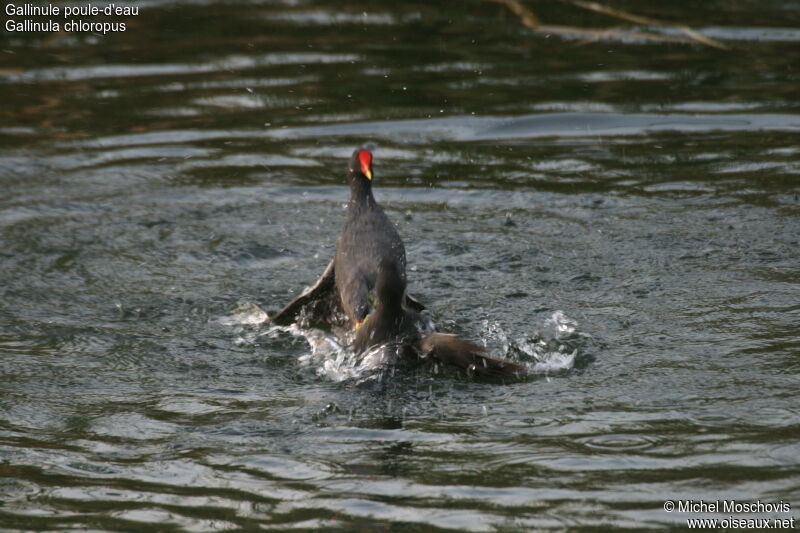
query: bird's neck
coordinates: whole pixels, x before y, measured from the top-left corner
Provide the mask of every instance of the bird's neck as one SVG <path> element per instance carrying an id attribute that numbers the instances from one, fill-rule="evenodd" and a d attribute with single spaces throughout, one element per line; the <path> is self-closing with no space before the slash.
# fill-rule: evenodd
<path id="1" fill-rule="evenodd" d="M 351 184 L 351 205 L 362 205 L 371 206 L 375 204 L 375 200 L 372 191 L 370 182 L 365 180 L 355 179 Z"/>

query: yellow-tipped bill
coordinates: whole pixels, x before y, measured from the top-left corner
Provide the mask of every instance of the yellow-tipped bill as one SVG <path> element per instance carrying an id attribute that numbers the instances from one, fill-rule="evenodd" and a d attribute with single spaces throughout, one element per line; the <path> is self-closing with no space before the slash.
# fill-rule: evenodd
<path id="1" fill-rule="evenodd" d="M 362 173 L 367 179 L 372 180 L 373 176 L 372 171 L 372 154 L 367 150 L 362 150 L 359 154 L 359 159 Z"/>

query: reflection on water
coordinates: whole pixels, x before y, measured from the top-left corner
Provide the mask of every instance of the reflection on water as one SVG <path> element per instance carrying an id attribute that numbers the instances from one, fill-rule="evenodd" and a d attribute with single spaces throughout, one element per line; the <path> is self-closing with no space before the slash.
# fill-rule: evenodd
<path id="1" fill-rule="evenodd" d="M 800 506 L 797 433 L 800 200 L 796 52 L 798 7 L 791 3 L 732 5 L 673 3 L 645 15 L 690 24 L 734 50 L 667 44 L 568 41 L 532 35 L 491 2 L 473 5 L 286 3 L 150 2 L 120 34 L 7 34 L 0 56 L 0 289 L 0 523 L 5 531 L 103 531 L 269 529 L 514 531 L 586 527 L 643 529 L 684 525 L 687 515 L 663 511 L 665 499 L 786 501 Z M 430 308 L 438 325 L 535 368 L 537 376 L 511 383 L 476 381 L 422 367 L 398 369 L 377 387 L 355 383 L 361 372 L 329 338 L 268 327 L 263 318 L 315 279 L 332 254 L 348 193 L 342 170 L 354 146 L 375 141 L 376 194 L 407 244 L 410 290 Z M 542 18 L 572 22 L 573 8 L 540 2 Z M 585 18 L 574 24 L 602 26 L 609 20 Z"/>

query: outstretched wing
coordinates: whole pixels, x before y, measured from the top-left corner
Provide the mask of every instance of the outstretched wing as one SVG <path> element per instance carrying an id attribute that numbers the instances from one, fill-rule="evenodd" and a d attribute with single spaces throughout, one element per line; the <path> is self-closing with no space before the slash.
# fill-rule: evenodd
<path id="1" fill-rule="evenodd" d="M 324 323 L 331 324 L 338 323 L 343 313 L 341 302 L 335 282 L 335 258 L 332 258 L 316 282 L 305 288 L 301 294 L 296 297 L 279 311 L 270 317 L 271 322 L 280 325 L 288 325 L 296 321 L 298 315 L 304 310 L 306 316 L 311 323 Z M 406 295 L 405 302 L 406 307 L 418 311 L 424 310 L 425 306 L 412 296 Z"/>
<path id="2" fill-rule="evenodd" d="M 404 303 L 406 308 L 410 309 L 417 312 L 420 312 L 426 309 L 426 307 L 414 297 L 406 293 Z"/>
<path id="3" fill-rule="evenodd" d="M 331 259 L 322 274 L 314 284 L 305 288 L 301 294 L 296 297 L 278 312 L 270 318 L 273 323 L 280 325 L 288 325 L 294 322 L 303 309 L 311 321 L 333 322 L 333 315 L 337 314 L 335 306 L 340 306 L 335 284 L 334 259 Z"/>
<path id="4" fill-rule="evenodd" d="M 423 357 L 432 357 L 443 363 L 457 367 L 479 376 L 508 377 L 520 377 L 526 375 L 526 368 L 518 363 L 489 356 L 487 350 L 483 347 L 461 339 L 455 335 L 435 332 L 427 335 L 421 341 L 421 351 Z"/>

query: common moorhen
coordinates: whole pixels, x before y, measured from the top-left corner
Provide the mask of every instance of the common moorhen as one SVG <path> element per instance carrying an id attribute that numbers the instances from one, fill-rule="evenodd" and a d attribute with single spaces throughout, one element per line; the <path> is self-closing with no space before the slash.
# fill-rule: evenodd
<path id="1" fill-rule="evenodd" d="M 418 301 L 406 294 L 405 249 L 398 232 L 376 201 L 372 193 L 373 168 L 371 151 L 361 148 L 354 152 L 349 162 L 347 171 L 351 192 L 344 226 L 338 239 L 335 254 L 318 280 L 271 318 L 276 324 L 290 324 L 302 313 L 312 322 L 337 323 L 337 317 L 343 310 L 347 324 L 357 327 L 352 349 L 359 354 L 373 347 L 388 344 L 398 345 L 402 354 L 424 358 L 431 357 L 443 363 L 461 368 L 478 375 L 500 376 L 525 375 L 525 369 L 522 365 L 489 357 L 485 348 L 463 340 L 454 335 L 435 332 L 430 321 L 419 313 L 425 308 Z"/>
<path id="2" fill-rule="evenodd" d="M 396 303 L 400 304 L 405 287 L 405 273 L 406 259 L 404 245 L 396 229 L 372 195 L 372 153 L 365 149 L 358 149 L 353 153 L 348 166 L 348 176 L 351 192 L 345 222 L 337 243 L 335 258 L 335 281 L 345 314 L 353 325 L 359 325 L 370 311 L 369 294 L 374 289 L 379 273 L 379 266 L 383 265 L 393 273 L 391 278 L 387 278 L 391 283 L 398 282 L 403 283 Z M 384 287 L 390 291 L 395 287 Z"/>
<path id="3" fill-rule="evenodd" d="M 336 252 L 319 279 L 305 290 L 270 319 L 276 324 L 291 324 L 302 311 L 311 323 L 337 323 L 337 316 L 342 310 L 351 326 L 358 326 L 371 310 L 370 295 L 374 288 L 378 276 L 379 264 L 385 260 L 394 265 L 405 290 L 405 248 L 397 231 L 372 194 L 373 169 L 371 152 L 361 147 L 353 153 L 348 164 L 347 171 L 351 194 L 344 225 L 337 242 Z M 425 307 L 411 296 L 405 295 L 405 306 L 421 311 Z"/>

